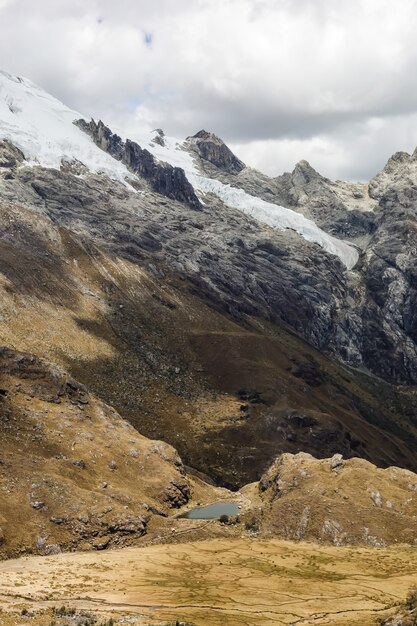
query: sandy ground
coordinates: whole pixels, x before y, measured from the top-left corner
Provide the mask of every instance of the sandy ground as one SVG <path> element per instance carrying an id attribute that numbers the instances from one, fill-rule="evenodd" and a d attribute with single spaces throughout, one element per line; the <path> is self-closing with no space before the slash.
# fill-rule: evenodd
<path id="1" fill-rule="evenodd" d="M 102 552 L 64 554 L 47 557 L 32 557 L 6 561 L 0 563 L 0 621 L 2 625 L 51 624 L 50 607 L 64 605 L 92 611 L 106 618 L 112 616 L 118 623 L 141 624 L 161 624 L 177 620 L 191 622 L 199 626 L 252 626 L 301 624 L 370 626 L 380 616 L 403 600 L 409 588 L 417 579 L 417 549 L 405 546 L 385 548 L 323 547 L 314 544 L 244 538 L 240 539 L 218 539 L 185 544 L 159 545 Z M 19 617 L 23 608 L 40 613 L 31 618 Z"/>

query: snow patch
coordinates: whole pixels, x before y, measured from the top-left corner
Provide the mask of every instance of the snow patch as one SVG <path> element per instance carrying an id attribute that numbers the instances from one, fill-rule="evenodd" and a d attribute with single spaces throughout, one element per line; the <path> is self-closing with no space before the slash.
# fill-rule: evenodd
<path id="1" fill-rule="evenodd" d="M 77 160 L 94 173 L 101 173 L 123 182 L 132 176 L 124 165 L 97 147 L 89 136 L 72 123 L 83 116 L 65 105 L 27 79 L 16 77 L 0 70 L 0 139 L 9 141 L 21 150 L 29 163 L 59 169 L 63 161 Z M 149 150 L 158 159 L 183 168 L 189 181 L 200 195 L 213 193 L 228 206 L 239 210 L 272 227 L 280 229 L 293 229 L 308 241 L 316 243 L 331 254 L 338 256 L 348 269 L 352 268 L 358 260 L 358 252 L 354 247 L 325 233 L 311 220 L 294 211 L 250 195 L 244 191 L 201 175 L 195 165 L 192 157 L 185 147 L 185 142 L 164 136 L 165 147 L 153 141 L 154 136 L 150 134 L 145 137 L 130 137 Z"/>
<path id="2" fill-rule="evenodd" d="M 184 170 L 189 181 L 200 194 L 210 193 L 214 194 L 228 206 L 237 209 L 274 228 L 281 229 L 291 229 L 295 231 L 308 241 L 316 243 L 329 253 L 338 256 L 347 269 L 353 269 L 359 258 L 358 252 L 354 247 L 330 235 L 318 227 L 315 222 L 292 210 L 273 203 L 268 202 L 249 194 L 243 190 L 210 178 L 201 175 L 195 165 L 192 155 L 186 150 L 185 142 L 174 138 L 164 137 L 165 147 L 152 141 L 152 134 L 138 138 L 134 138 L 142 147 L 146 147 L 157 159 L 167 162 Z"/>
<path id="3" fill-rule="evenodd" d="M 16 77 L 0 70 L 0 139 L 9 141 L 21 150 L 29 163 L 59 169 L 63 160 L 70 161 L 76 159 L 85 165 L 91 172 L 105 174 L 114 179 L 122 181 L 127 177 L 132 178 L 125 166 L 97 147 L 87 135 L 73 124 L 74 120 L 81 118 L 81 114 L 69 108 L 27 79 Z"/>

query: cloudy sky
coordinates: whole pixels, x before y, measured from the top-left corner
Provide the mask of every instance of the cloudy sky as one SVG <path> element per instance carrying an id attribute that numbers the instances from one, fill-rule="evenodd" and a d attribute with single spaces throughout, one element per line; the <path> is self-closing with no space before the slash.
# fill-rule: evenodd
<path id="1" fill-rule="evenodd" d="M 417 141 L 417 0 L 242 0 L 0 0 L 0 68 L 32 79 L 72 107 L 124 130 L 161 127 L 170 135 L 184 137 L 204 128 L 221 136 L 246 163 L 273 175 L 291 170 L 296 162 L 304 157 L 320 172 L 334 178 L 367 179 L 377 172 L 393 152 L 400 150 L 414 151 Z"/>

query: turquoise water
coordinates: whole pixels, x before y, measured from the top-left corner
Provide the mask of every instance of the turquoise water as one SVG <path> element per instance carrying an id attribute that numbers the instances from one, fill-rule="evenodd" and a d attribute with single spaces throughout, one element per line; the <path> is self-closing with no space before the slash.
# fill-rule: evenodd
<path id="1" fill-rule="evenodd" d="M 193 509 L 179 516 L 183 518 L 194 519 L 219 519 L 222 515 L 233 516 L 239 515 L 240 511 L 239 505 L 237 503 L 229 502 L 218 502 L 210 505 Z"/>

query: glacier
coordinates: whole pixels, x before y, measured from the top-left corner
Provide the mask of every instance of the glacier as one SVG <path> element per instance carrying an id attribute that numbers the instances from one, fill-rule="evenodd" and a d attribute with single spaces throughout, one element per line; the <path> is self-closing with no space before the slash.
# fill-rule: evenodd
<path id="1" fill-rule="evenodd" d="M 185 141 L 164 136 L 165 147 L 153 141 L 152 135 L 138 137 L 133 137 L 140 145 L 145 146 L 158 159 L 184 169 L 186 176 L 197 192 L 201 194 L 212 193 L 228 206 L 239 210 L 250 215 L 257 220 L 274 228 L 294 230 L 309 242 L 317 243 L 330 254 L 338 256 L 347 269 L 352 269 L 357 263 L 359 256 L 356 248 L 330 235 L 318 227 L 315 222 L 292 210 L 276 204 L 265 201 L 249 194 L 243 190 L 200 174 L 195 165 L 193 157 L 187 150 Z"/>
<path id="2" fill-rule="evenodd" d="M 0 139 L 7 140 L 21 150 L 29 164 L 59 169 L 63 160 L 78 160 L 93 173 L 100 173 L 121 181 L 132 176 L 123 164 L 115 160 L 95 145 L 88 136 L 73 124 L 74 120 L 85 117 L 68 107 L 26 78 L 17 77 L 0 70 Z"/>
<path id="3" fill-rule="evenodd" d="M 29 80 L 0 71 L 0 139 L 9 141 L 22 151 L 29 164 L 59 169 L 63 161 L 79 160 L 91 173 L 102 174 L 127 184 L 132 175 L 124 165 L 99 148 L 89 137 L 74 124 L 75 120 L 86 117 L 68 107 Z M 204 195 L 209 193 L 215 195 L 226 205 L 250 215 L 260 222 L 277 229 L 292 229 L 308 241 L 318 244 L 330 254 L 338 256 L 347 269 L 353 269 L 359 258 L 356 248 L 328 234 L 318 227 L 315 222 L 292 210 L 250 195 L 242 190 L 203 175 L 198 171 L 192 156 L 187 150 L 185 141 L 164 136 L 165 146 L 154 143 L 152 134 L 135 137 L 134 133 L 129 138 L 138 142 L 142 147 L 147 149 L 159 160 L 184 169 L 188 179 L 204 203 Z"/>

